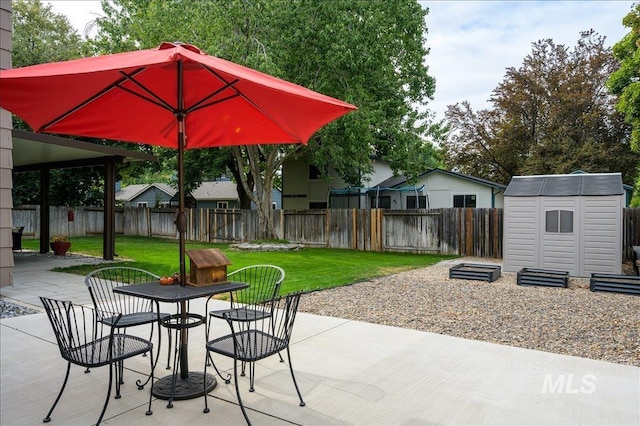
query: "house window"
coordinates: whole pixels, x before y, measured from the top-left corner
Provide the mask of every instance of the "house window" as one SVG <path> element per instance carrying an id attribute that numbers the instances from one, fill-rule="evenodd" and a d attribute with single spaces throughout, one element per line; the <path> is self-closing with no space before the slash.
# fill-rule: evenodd
<path id="1" fill-rule="evenodd" d="M 453 198 L 453 207 L 468 208 L 475 208 L 476 206 L 476 195 L 454 195 Z"/>
<path id="2" fill-rule="evenodd" d="M 277 204 L 276 202 L 272 202 L 272 209 L 275 210 L 277 209 Z"/>
<path id="3" fill-rule="evenodd" d="M 159 203 L 159 207 L 162 208 L 169 208 L 170 206 L 170 202 L 166 201 L 163 201 Z"/>
<path id="4" fill-rule="evenodd" d="M 549 233 L 573 233 L 573 211 L 563 210 L 550 210 L 546 212 L 545 231 Z"/>
<path id="5" fill-rule="evenodd" d="M 322 178 L 322 173 L 321 173 L 320 169 L 313 165 L 309 165 L 309 180 L 318 180 Z"/>
<path id="6" fill-rule="evenodd" d="M 406 201 L 407 210 L 408 209 L 414 209 L 418 208 L 422 209 L 426 209 L 426 196 L 418 196 L 418 205 L 416 205 L 416 196 L 407 196 Z"/>
<path id="7" fill-rule="evenodd" d="M 372 196 L 371 199 L 371 208 L 391 209 L 391 197 L 389 196 Z"/>
<path id="8" fill-rule="evenodd" d="M 309 209 L 326 209 L 327 207 L 327 202 L 309 202 Z"/>
<path id="9" fill-rule="evenodd" d="M 217 208 L 220 209 L 228 209 L 228 202 L 226 201 L 218 201 L 217 204 Z"/>
<path id="10" fill-rule="evenodd" d="M 146 207 L 144 208 L 148 207 L 148 202 L 137 202 L 137 207 Z"/>

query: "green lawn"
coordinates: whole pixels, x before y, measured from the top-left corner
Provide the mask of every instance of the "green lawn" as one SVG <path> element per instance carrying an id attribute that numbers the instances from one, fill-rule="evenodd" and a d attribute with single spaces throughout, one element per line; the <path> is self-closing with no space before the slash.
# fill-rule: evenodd
<path id="1" fill-rule="evenodd" d="M 220 248 L 233 264 L 229 266 L 229 272 L 253 264 L 273 264 L 282 267 L 287 274 L 281 289 L 281 295 L 300 290 L 309 291 L 346 285 L 376 277 L 387 275 L 410 269 L 432 265 L 442 260 L 454 258 L 453 256 L 395 253 L 383 253 L 333 249 L 309 248 L 296 252 L 242 252 L 229 249 L 228 244 L 198 243 L 187 242 L 186 249 L 211 248 Z M 159 275 L 171 275 L 179 270 L 178 240 L 142 237 L 116 236 L 116 252 L 119 265 L 136 267 L 147 270 Z M 102 237 L 78 237 L 71 239 L 72 243 L 71 252 L 98 256 L 102 256 Z M 85 265 L 57 270 L 84 275 L 105 265 Z M 38 240 L 23 240 L 23 247 L 27 249 L 38 250 Z M 187 271 L 189 267 L 189 258 L 187 257 Z"/>

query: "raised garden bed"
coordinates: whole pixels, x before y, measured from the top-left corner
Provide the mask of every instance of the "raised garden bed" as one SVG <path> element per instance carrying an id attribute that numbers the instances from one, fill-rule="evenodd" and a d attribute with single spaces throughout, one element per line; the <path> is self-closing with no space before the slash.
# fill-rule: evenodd
<path id="1" fill-rule="evenodd" d="M 470 263 L 461 263 L 450 268 L 449 273 L 449 278 L 465 279 L 486 281 L 491 282 L 497 280 L 501 275 L 501 267 L 497 265 L 474 264 Z"/>
<path id="2" fill-rule="evenodd" d="M 613 292 L 640 296 L 640 276 L 593 273 L 590 280 L 590 290 L 594 291 Z"/>
<path id="3" fill-rule="evenodd" d="M 562 287 L 566 288 L 568 284 L 569 273 L 565 271 L 549 270 L 526 268 L 524 268 L 517 273 L 517 284 L 520 285 L 546 286 L 555 287 Z"/>

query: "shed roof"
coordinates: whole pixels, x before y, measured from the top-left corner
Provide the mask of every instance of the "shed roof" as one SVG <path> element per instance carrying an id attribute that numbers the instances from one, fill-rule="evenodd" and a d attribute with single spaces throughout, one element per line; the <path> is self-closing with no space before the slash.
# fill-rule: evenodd
<path id="1" fill-rule="evenodd" d="M 517 197 L 540 196 L 560 197 L 563 196 L 595 196 L 618 195 L 624 194 L 621 173 L 603 173 L 601 174 L 580 174 L 558 175 L 520 176 L 513 177 L 506 190 L 504 195 Z"/>

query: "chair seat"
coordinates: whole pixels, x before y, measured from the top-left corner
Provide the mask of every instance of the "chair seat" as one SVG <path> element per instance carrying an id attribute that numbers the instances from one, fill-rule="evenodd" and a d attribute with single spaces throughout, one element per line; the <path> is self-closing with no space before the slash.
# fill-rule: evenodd
<path id="1" fill-rule="evenodd" d="M 148 311 L 150 312 L 139 312 L 127 314 L 123 314 L 117 324 L 118 328 L 123 328 L 146 324 L 152 323 L 158 321 L 158 315 L 154 312 Z M 115 317 L 102 318 L 101 322 L 107 325 L 113 326 L 116 319 Z M 168 318 L 172 315 L 168 313 L 160 313 L 159 316 L 161 321 Z"/>
<path id="2" fill-rule="evenodd" d="M 239 353 L 235 354 L 234 349 L 234 340 L 233 333 L 207 342 L 206 346 L 208 350 L 214 352 L 246 362 L 256 361 L 270 356 L 286 348 L 288 343 L 285 340 L 259 330 L 247 330 L 235 334 L 238 343 L 237 347 Z"/>
<path id="3" fill-rule="evenodd" d="M 97 367 L 109 364 L 109 337 L 105 336 L 96 340 L 80 346 L 71 348 L 63 353 L 63 358 L 67 359 L 75 364 L 87 367 Z M 148 352 L 153 348 L 153 344 L 149 341 L 135 336 L 120 334 L 113 334 L 112 362 L 116 362 L 121 360 L 127 358 Z"/>
<path id="4" fill-rule="evenodd" d="M 266 310 L 247 309 L 243 308 L 238 308 L 236 309 L 230 309 L 211 311 L 210 310 L 209 315 L 216 318 L 225 319 L 225 314 L 231 321 L 253 321 L 262 319 L 266 318 L 270 316 L 270 312 Z"/>

